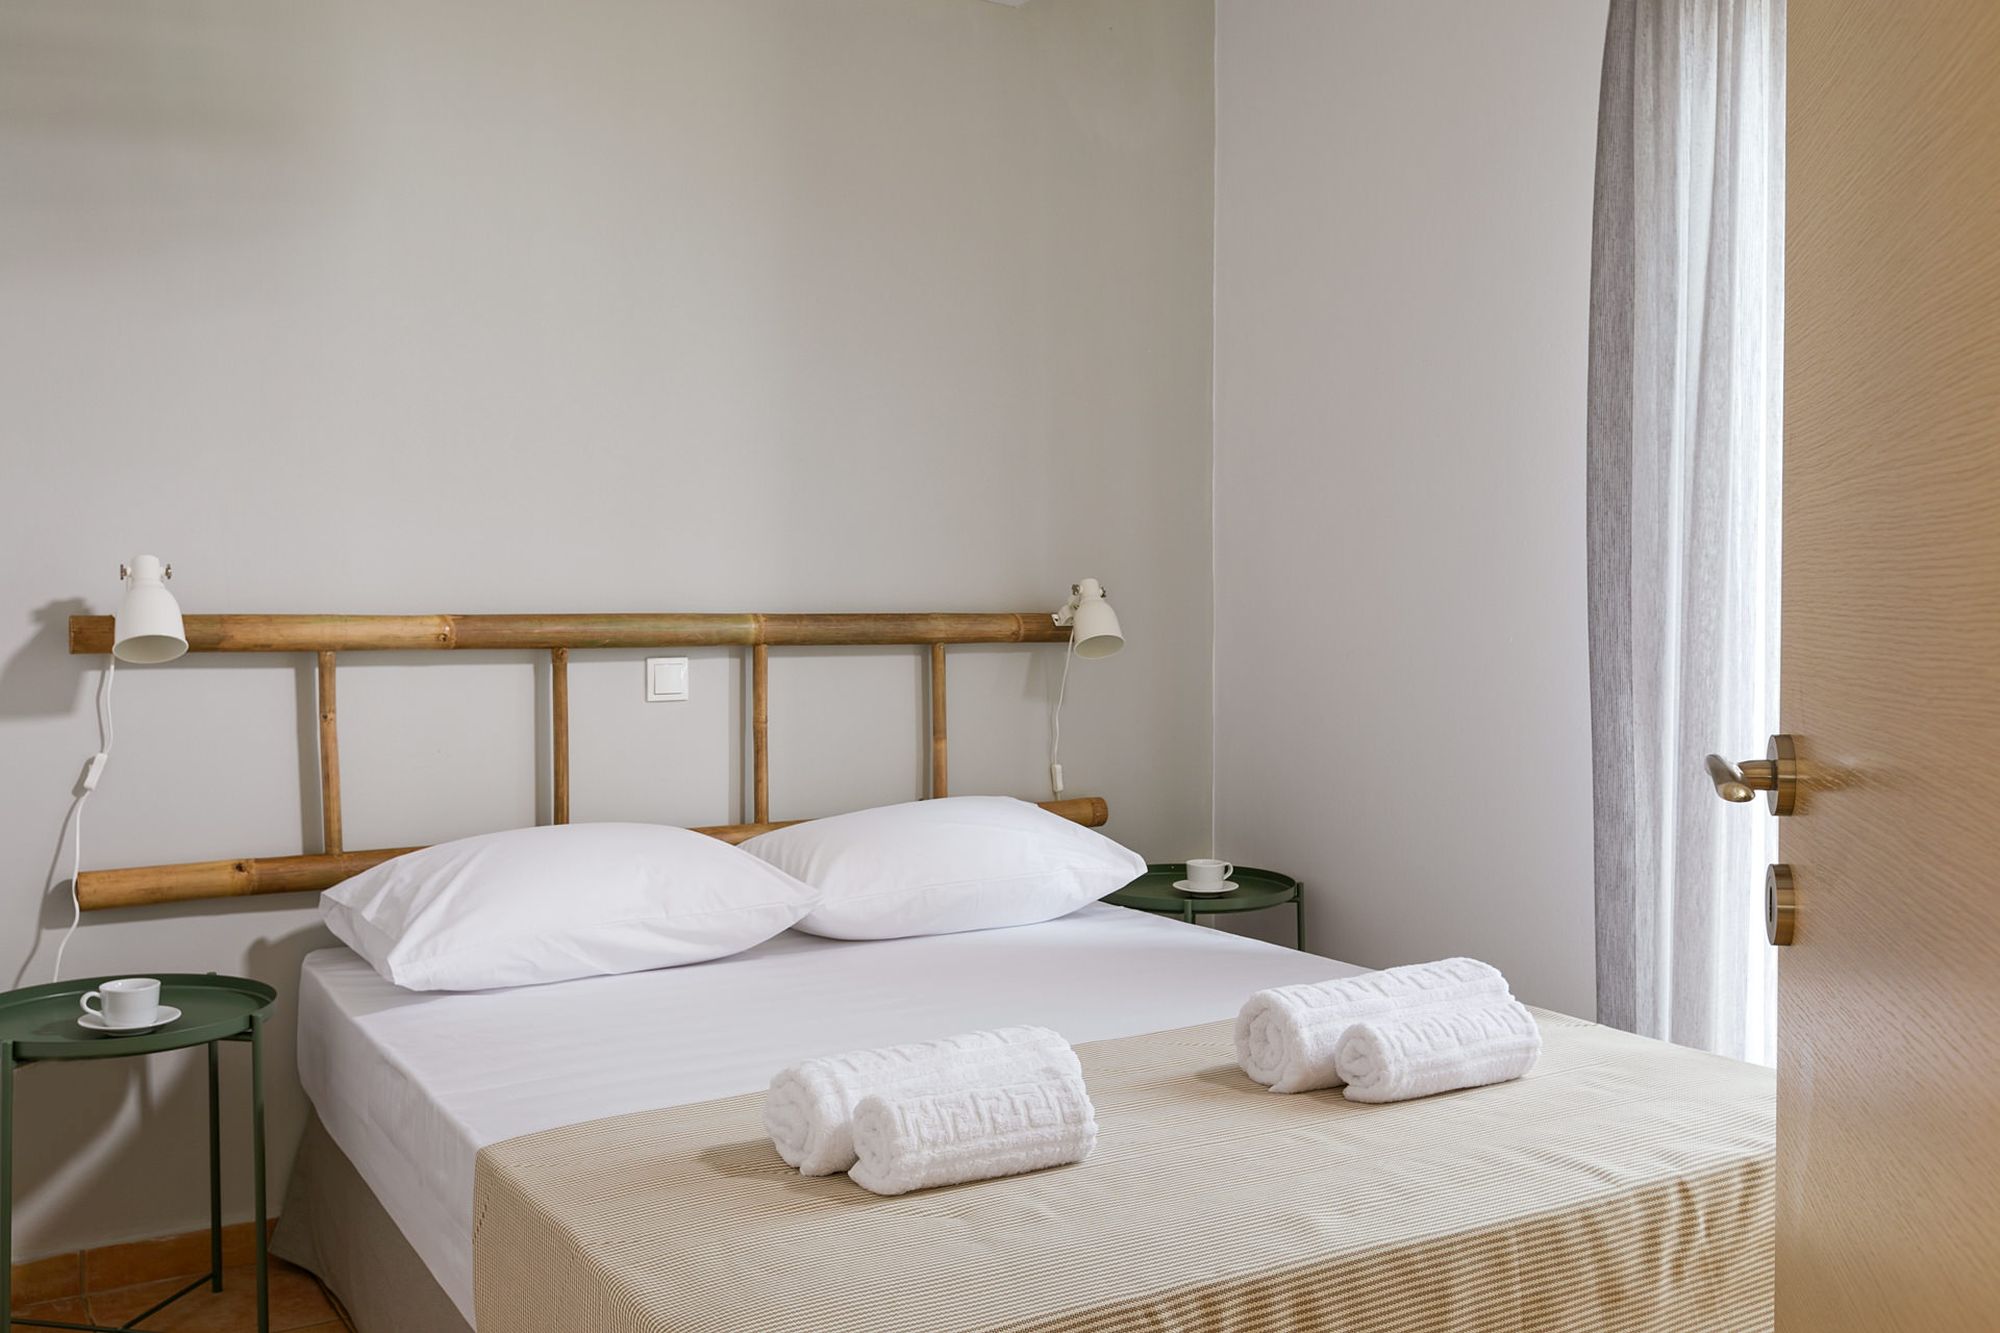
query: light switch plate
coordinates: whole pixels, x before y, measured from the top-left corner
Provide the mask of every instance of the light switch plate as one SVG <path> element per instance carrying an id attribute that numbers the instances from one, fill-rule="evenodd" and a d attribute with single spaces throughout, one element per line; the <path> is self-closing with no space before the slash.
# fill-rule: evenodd
<path id="1" fill-rule="evenodd" d="M 689 698 L 689 660 L 684 657 L 646 659 L 646 698 L 647 702 L 684 701 Z"/>

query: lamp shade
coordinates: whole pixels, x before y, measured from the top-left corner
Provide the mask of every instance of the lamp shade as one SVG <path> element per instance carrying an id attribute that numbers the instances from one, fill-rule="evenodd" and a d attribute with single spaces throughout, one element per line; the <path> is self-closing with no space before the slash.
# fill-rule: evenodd
<path id="1" fill-rule="evenodd" d="M 126 574 L 126 587 L 114 618 L 114 655 L 121 661 L 143 664 L 166 662 L 179 657 L 188 650 L 181 613 L 175 598 L 164 586 L 167 570 L 156 556 L 142 555 L 133 560 Z"/>
<path id="2" fill-rule="evenodd" d="M 1124 643 L 1119 620 L 1097 580 L 1085 579 L 1078 585 L 1072 632 L 1074 653 L 1079 657 L 1089 659 L 1105 658 L 1120 651 Z"/>

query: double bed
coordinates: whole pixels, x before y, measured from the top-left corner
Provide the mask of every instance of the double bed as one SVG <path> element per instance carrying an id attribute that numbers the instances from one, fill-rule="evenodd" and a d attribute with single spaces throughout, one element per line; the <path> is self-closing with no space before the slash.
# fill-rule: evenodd
<path id="1" fill-rule="evenodd" d="M 1541 1012 L 1542 1056 L 1526 1078 L 1386 1106 L 1347 1102 L 1337 1089 L 1277 1096 L 1249 1081 L 1233 1062 L 1229 1020 L 1254 990 L 1352 975 L 1349 965 L 1099 903 L 1032 925 L 840 940 L 788 931 L 711 961 L 493 990 L 405 991 L 346 948 L 310 955 L 298 987 L 299 1071 L 313 1107 L 273 1248 L 320 1275 L 367 1333 L 1119 1333 L 1128 1330 L 1753 1329 L 1771 1324 L 1774 1090 L 1771 1072 Z M 74 886 L 83 911 L 335 888 L 413 849 L 343 847 L 335 681 L 337 655 L 407 650 L 443 662 L 463 648 L 547 653 L 552 823 L 569 822 L 568 653 L 738 645 L 748 659 L 746 823 L 697 830 L 729 844 L 772 833 L 768 654 L 774 647 L 907 645 L 928 655 L 928 796 L 947 797 L 946 649 L 965 644 L 1062 645 L 1069 632 L 1045 613 L 896 612 L 186 617 L 189 651 L 310 654 L 316 661 L 322 846 L 317 852 L 81 872 Z M 806 1178 L 786 1167 L 761 1131 L 762 1090 L 784 1065 L 817 1055 L 1019 1023 L 1049 1026 L 1075 1045 L 1100 1129 L 1094 1152 L 1072 1166 L 879 1198 L 842 1176 Z M 110 617 L 72 617 L 71 652 L 108 651 Z M 1103 799 L 1071 796 L 1041 808 L 1088 828 L 1109 817 Z"/>
<path id="2" fill-rule="evenodd" d="M 1529 1079 L 1398 1106 L 1358 1108 L 1334 1091 L 1281 1098 L 1249 1084 L 1231 1062 L 1226 1021 L 1254 989 L 1355 974 L 1349 965 L 1119 908 L 1098 905 L 1041 925 L 865 943 L 786 933 L 736 956 L 694 966 L 471 994 L 413 994 L 392 986 L 345 948 L 310 955 L 300 985 L 300 1073 L 317 1113 L 281 1224 L 277 1251 L 320 1272 L 367 1333 L 578 1328 L 777 1330 L 1007 1328 L 1755 1328 L 1769 1323 L 1772 1105 L 1769 1072 L 1542 1013 L 1547 1053 Z M 805 1056 L 1006 1023 L 1045 1023 L 1082 1047 L 1105 1136 L 1092 1160 L 1071 1168 L 883 1201 L 838 1177 L 802 1182 L 755 1133 L 758 1095 L 776 1069 Z M 817 1314 L 803 1297 L 842 1287 Z"/>
<path id="3" fill-rule="evenodd" d="M 1043 1023 L 1077 1044 L 1226 1018 L 1257 987 L 1352 975 L 1346 964 L 1101 905 L 1040 925 L 875 942 L 835 941 L 791 931 L 736 956 L 693 966 L 481 993 L 423 994 L 399 990 L 347 948 L 318 951 L 305 959 L 299 994 L 300 1076 L 327 1136 L 355 1168 L 469 1325 L 473 1322 L 472 1217 L 476 1155 L 489 1144 L 590 1120 L 760 1091 L 780 1067 L 813 1055 L 1009 1024 Z"/>

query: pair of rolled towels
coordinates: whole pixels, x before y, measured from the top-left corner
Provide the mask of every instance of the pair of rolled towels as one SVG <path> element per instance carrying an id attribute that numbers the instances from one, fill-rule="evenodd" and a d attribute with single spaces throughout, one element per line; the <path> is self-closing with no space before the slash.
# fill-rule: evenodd
<path id="1" fill-rule="evenodd" d="M 1533 1067 L 1542 1043 L 1534 1017 L 1512 996 L 1504 975 L 1488 964 L 1464 957 L 1388 969 L 1352 978 L 1268 989 L 1253 995 L 1240 1011 L 1233 1031 L 1238 1063 L 1248 1076 L 1276 1092 L 1295 1093 L 1344 1085 L 1346 1098 L 1359 1102 L 1390 1102 L 1519 1078 Z"/>
<path id="2" fill-rule="evenodd" d="M 780 1072 L 773 1080 L 763 1108 L 766 1128 L 781 1158 L 810 1177 L 846 1172 L 851 1180 L 880 1196 L 1008 1175 L 1079 1161 L 1095 1147 L 1098 1126 L 1076 1053 L 1060 1035 L 1045 1027 L 1020 1026 L 976 1031 L 933 1041 L 862 1050 L 805 1060 Z"/>

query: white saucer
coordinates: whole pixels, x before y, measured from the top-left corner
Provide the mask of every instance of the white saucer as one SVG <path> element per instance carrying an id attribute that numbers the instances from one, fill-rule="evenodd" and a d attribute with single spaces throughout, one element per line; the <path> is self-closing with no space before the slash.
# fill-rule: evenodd
<path id="1" fill-rule="evenodd" d="M 1173 882 L 1172 888 L 1193 896 L 1222 896 L 1237 891 L 1240 886 L 1233 881 L 1225 881 L 1217 887 L 1211 888 L 1196 887 L 1187 880 Z"/>
<path id="2" fill-rule="evenodd" d="M 121 1026 L 108 1023 L 100 1015 L 88 1011 L 78 1018 L 78 1025 L 90 1031 L 119 1035 L 133 1035 L 146 1033 L 176 1021 L 181 1015 L 181 1011 L 172 1005 L 159 1005 L 155 1019 L 145 1023 Z"/>

